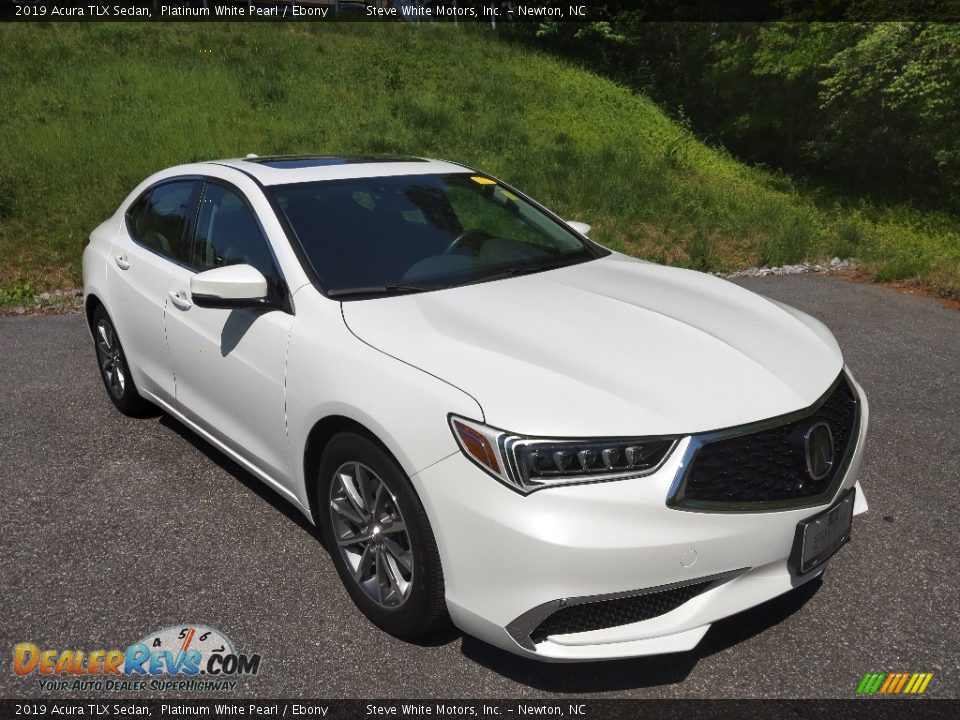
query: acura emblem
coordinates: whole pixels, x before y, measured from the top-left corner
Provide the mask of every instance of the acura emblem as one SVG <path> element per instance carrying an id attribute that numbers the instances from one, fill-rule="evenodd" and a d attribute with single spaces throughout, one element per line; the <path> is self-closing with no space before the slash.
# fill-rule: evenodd
<path id="1" fill-rule="evenodd" d="M 829 425 L 825 422 L 818 422 L 810 427 L 804 435 L 807 472 L 812 480 L 820 480 L 829 474 L 834 464 L 834 449 L 833 434 Z"/>

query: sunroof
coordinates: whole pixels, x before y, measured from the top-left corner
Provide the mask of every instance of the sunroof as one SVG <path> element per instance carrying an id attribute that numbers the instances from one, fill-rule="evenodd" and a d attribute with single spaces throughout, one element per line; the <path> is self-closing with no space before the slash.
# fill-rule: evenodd
<path id="1" fill-rule="evenodd" d="M 424 158 L 395 156 L 273 156 L 271 157 L 261 157 L 245 158 L 246 161 L 280 169 L 291 169 L 315 167 L 322 167 L 353 164 L 393 162 L 425 162 Z"/>

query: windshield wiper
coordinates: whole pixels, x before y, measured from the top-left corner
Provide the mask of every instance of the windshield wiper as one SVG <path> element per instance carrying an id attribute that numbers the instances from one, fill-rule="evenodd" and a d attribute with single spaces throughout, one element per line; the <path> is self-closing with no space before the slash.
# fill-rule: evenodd
<path id="1" fill-rule="evenodd" d="M 439 289 L 438 287 L 426 286 L 410 284 L 394 283 L 386 283 L 382 285 L 365 287 L 355 287 L 335 289 L 326 292 L 327 296 L 332 298 L 356 296 L 360 295 L 393 294 L 428 291 Z"/>
<path id="2" fill-rule="evenodd" d="M 471 284 L 487 282 L 488 281 L 523 275 L 531 274 L 565 266 L 569 264 L 574 264 L 575 259 L 568 257 L 548 262 L 529 263 L 515 266 L 487 275 L 482 276 L 471 282 Z"/>

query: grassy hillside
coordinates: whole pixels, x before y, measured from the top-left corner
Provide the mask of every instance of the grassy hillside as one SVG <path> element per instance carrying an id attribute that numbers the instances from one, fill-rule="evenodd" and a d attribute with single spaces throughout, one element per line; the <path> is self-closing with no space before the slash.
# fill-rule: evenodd
<path id="1" fill-rule="evenodd" d="M 159 168 L 181 162 L 256 153 L 405 153 L 449 158 L 476 165 L 513 183 L 565 216 L 592 222 L 599 242 L 662 262 L 722 270 L 757 264 L 775 265 L 836 255 L 860 257 L 883 280 L 913 279 L 940 294 L 960 297 L 960 221 L 901 208 L 841 207 L 799 192 L 789 179 L 747 167 L 697 141 L 689 132 L 668 120 L 650 101 L 610 82 L 553 59 L 502 44 L 483 31 L 446 26 L 376 24 L 281 25 L 237 24 L 0 25 L 0 244 L 0 305 L 28 298 L 34 292 L 77 284 L 82 241 L 138 181 Z"/>

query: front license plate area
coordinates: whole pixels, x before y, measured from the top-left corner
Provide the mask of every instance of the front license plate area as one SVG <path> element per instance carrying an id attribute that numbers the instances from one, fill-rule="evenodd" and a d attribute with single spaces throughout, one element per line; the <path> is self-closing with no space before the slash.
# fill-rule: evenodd
<path id="1" fill-rule="evenodd" d="M 805 574 L 821 566 L 851 538 L 852 520 L 855 495 L 855 488 L 849 488 L 834 505 L 818 514 L 799 522 L 797 526 L 794 543 L 789 562 L 791 569 L 797 574 Z"/>

